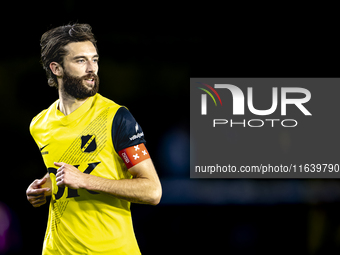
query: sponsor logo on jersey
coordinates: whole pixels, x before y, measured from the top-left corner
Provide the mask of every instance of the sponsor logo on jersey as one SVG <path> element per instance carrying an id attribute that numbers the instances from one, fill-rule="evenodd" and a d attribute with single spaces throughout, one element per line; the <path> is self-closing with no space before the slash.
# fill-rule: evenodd
<path id="1" fill-rule="evenodd" d="M 41 151 L 50 144 L 48 144 L 46 145 L 41 147 L 40 150 L 41 154 L 43 155 L 48 154 L 48 151 L 43 151 L 45 152 Z"/>
<path id="2" fill-rule="evenodd" d="M 135 126 L 136 134 L 136 135 L 131 136 L 133 137 L 128 138 L 132 141 L 136 139 L 140 138 L 145 135 L 144 134 L 143 132 L 137 133 L 139 129 L 138 123 L 137 122 Z"/>

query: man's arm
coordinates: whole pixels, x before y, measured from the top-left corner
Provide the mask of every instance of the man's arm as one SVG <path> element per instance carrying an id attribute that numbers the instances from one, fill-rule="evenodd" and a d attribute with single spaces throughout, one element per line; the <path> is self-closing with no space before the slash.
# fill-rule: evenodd
<path id="1" fill-rule="evenodd" d="M 113 180 L 86 174 L 83 173 L 71 165 L 63 163 L 55 163 L 56 166 L 60 167 L 57 171 L 56 179 L 57 185 L 62 187 L 65 186 L 75 189 L 82 188 L 98 192 L 104 192 L 118 198 L 130 201 L 130 202 L 157 205 L 160 201 L 162 193 L 162 190 L 160 182 L 154 166 L 150 158 L 149 158 L 130 168 L 128 170 L 134 178 L 132 179 Z"/>
<path id="2" fill-rule="evenodd" d="M 48 172 L 41 180 L 37 179 L 31 183 L 27 190 L 26 191 L 27 198 L 30 203 L 35 207 L 39 207 L 44 204 L 46 203 L 46 196 L 50 196 L 52 191 L 52 186 L 49 174 Z"/>

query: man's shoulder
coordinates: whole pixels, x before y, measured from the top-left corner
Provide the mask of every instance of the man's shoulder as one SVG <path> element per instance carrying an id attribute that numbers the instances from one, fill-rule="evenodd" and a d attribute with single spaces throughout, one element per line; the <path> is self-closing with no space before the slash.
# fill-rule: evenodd
<path id="1" fill-rule="evenodd" d="M 98 103 L 112 105 L 118 105 L 117 103 L 110 99 L 101 95 L 101 94 L 98 93 L 95 95 L 96 99 L 97 104 Z"/>
<path id="2" fill-rule="evenodd" d="M 118 108 L 122 106 L 118 104 L 112 100 L 101 95 L 102 94 L 97 93 L 95 97 L 95 102 L 100 105 L 112 107 L 118 107 Z"/>
<path id="3" fill-rule="evenodd" d="M 50 114 L 52 110 L 56 107 L 56 105 L 58 102 L 58 100 L 56 101 L 49 106 L 48 108 L 43 110 L 34 117 L 33 118 L 30 124 L 30 128 L 31 127 L 35 125 L 45 118 L 46 116 L 46 115 Z"/>
<path id="4" fill-rule="evenodd" d="M 108 98 L 101 95 L 97 93 L 97 94 L 95 97 L 94 103 L 93 106 L 93 110 L 97 112 L 101 112 L 104 110 L 109 112 L 109 116 L 114 117 L 123 107 L 125 110 L 125 106 L 119 104 Z"/>

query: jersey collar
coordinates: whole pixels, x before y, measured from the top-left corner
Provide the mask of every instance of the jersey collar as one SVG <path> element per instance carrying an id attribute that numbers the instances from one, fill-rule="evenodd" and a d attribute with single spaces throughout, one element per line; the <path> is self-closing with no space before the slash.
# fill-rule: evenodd
<path id="1" fill-rule="evenodd" d="M 66 117 L 58 108 L 60 99 L 59 101 L 59 98 L 56 102 L 55 107 L 55 114 L 56 118 L 60 121 L 62 125 L 67 125 L 84 115 L 90 109 L 95 98 L 97 97 L 98 93 L 94 96 L 90 97 L 78 108 L 74 111 L 68 115 Z"/>

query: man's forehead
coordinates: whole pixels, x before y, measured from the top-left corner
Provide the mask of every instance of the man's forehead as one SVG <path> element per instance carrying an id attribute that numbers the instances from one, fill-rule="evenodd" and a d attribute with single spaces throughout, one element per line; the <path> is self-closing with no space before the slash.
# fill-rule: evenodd
<path id="1" fill-rule="evenodd" d="M 74 56 L 79 55 L 90 56 L 97 55 L 97 52 L 95 47 L 92 42 L 88 41 L 84 41 L 86 42 L 73 42 L 66 45 L 65 48 L 68 52 L 67 56 L 73 57 Z"/>

